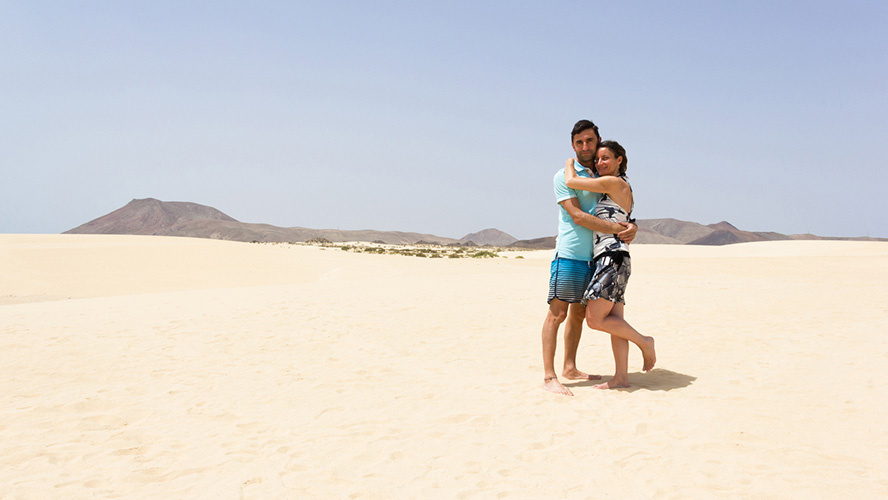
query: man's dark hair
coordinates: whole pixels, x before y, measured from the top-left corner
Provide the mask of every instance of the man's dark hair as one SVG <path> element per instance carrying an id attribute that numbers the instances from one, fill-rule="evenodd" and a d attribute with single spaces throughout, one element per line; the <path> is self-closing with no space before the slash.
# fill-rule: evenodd
<path id="1" fill-rule="evenodd" d="M 588 129 L 593 129 L 600 142 L 601 136 L 599 132 L 599 128 L 595 124 L 589 120 L 584 119 L 577 122 L 574 126 L 571 135 L 571 141 L 573 141 L 574 137 L 578 134 Z"/>

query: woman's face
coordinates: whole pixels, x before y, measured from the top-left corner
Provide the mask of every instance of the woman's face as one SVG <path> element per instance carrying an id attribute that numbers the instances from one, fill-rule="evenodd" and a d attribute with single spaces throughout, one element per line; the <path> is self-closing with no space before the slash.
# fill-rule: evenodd
<path id="1" fill-rule="evenodd" d="M 613 152 L 609 149 L 604 147 L 598 149 L 596 156 L 595 165 L 599 176 L 618 176 L 620 164 L 622 163 L 622 157 L 615 157 Z"/>

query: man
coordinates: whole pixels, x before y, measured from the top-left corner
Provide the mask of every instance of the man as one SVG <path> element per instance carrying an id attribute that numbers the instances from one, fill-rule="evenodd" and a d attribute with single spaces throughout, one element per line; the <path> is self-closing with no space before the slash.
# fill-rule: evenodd
<path id="1" fill-rule="evenodd" d="M 556 200 L 559 205 L 559 226 L 554 259 L 551 265 L 551 270 L 548 301 L 549 307 L 542 330 L 542 339 L 544 370 L 543 388 L 551 392 L 572 396 L 572 392 L 560 383 L 554 369 L 554 360 L 559 326 L 567 320 L 564 336 L 565 352 L 562 376 L 569 380 L 600 380 L 600 376 L 591 376 L 577 369 L 576 357 L 586 311 L 581 301 L 592 274 L 592 255 L 594 232 L 617 234 L 622 241 L 632 242 L 638 229 L 634 224 L 623 225 L 604 221 L 592 215 L 601 194 L 571 189 L 566 186 L 563 170 L 559 170 L 554 177 Z M 598 127 L 588 120 L 581 120 L 575 124 L 571 134 L 572 147 L 576 155 L 574 166 L 579 176 L 590 177 L 600 139 Z"/>

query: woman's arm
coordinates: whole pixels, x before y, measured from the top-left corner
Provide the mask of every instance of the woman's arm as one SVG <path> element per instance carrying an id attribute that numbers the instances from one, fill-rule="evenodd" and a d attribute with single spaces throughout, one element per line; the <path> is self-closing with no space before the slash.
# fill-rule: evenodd
<path id="1" fill-rule="evenodd" d="M 601 193 L 609 193 L 620 187 L 621 180 L 616 177 L 610 176 L 594 178 L 580 177 L 577 175 L 573 164 L 574 160 L 569 158 L 566 163 L 564 171 L 566 184 L 569 188 Z"/>

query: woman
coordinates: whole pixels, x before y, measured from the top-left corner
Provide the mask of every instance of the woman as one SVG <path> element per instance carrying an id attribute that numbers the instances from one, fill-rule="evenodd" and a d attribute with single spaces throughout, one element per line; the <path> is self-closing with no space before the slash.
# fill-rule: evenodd
<path id="1" fill-rule="evenodd" d="M 631 270 L 631 263 L 628 244 L 623 242 L 615 235 L 596 232 L 593 252 L 594 272 L 592 279 L 584 295 L 583 302 L 586 306 L 586 322 L 591 328 L 610 333 L 615 362 L 615 375 L 611 380 L 595 387 L 604 389 L 622 387 L 628 387 L 628 341 L 633 342 L 641 349 L 644 361 L 642 370 L 647 371 L 653 368 L 656 361 L 653 337 L 642 335 L 623 319 L 625 290 Z M 604 194 L 597 204 L 594 215 L 604 220 L 612 222 L 629 222 L 634 203 L 632 190 L 625 175 L 628 161 L 624 148 L 615 141 L 602 141 L 598 148 L 595 161 L 595 178 L 585 178 L 577 176 L 574 168 L 564 168 L 567 187 Z M 575 159 L 568 159 L 568 166 L 572 166 Z"/>

